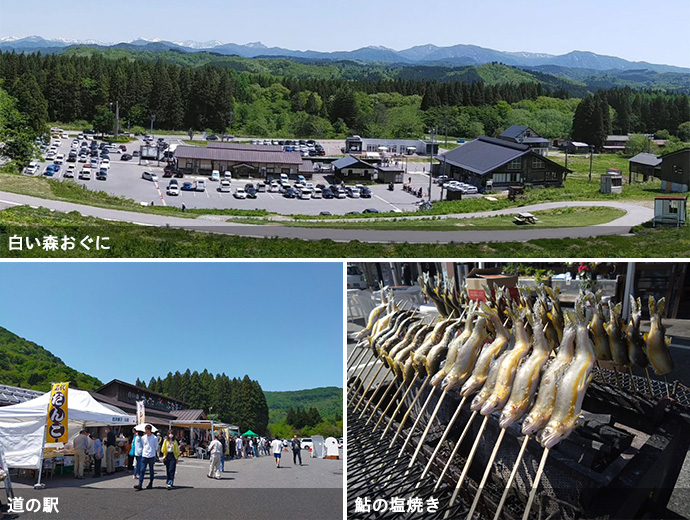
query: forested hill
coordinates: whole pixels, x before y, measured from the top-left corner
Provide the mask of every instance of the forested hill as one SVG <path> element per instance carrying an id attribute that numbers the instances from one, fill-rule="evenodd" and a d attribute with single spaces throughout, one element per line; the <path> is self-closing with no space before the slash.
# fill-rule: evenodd
<path id="1" fill-rule="evenodd" d="M 51 382 L 57 382 L 70 381 L 71 387 L 86 390 L 96 390 L 103 384 L 99 379 L 77 371 L 68 366 L 60 359 L 41 346 L 18 336 L 4 328 L 0 327 L 0 384 L 25 388 L 42 391 L 49 391 Z"/>
<path id="2" fill-rule="evenodd" d="M 320 387 L 318 388 L 296 391 L 264 392 L 269 409 L 269 423 L 277 423 L 283 421 L 287 414 L 289 408 L 297 409 L 298 406 L 306 410 L 310 408 L 316 408 L 324 420 L 342 419 L 343 411 L 343 389 L 336 387 Z"/>

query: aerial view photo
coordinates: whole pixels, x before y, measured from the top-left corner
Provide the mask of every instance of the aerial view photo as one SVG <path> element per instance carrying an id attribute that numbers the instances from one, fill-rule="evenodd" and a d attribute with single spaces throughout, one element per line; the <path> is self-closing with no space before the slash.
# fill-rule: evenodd
<path id="1" fill-rule="evenodd" d="M 653 7 L 664 14 L 664 23 L 650 23 L 648 3 L 586 0 L 576 6 L 539 1 L 530 8 L 497 0 L 475 3 L 439 1 L 422 6 L 414 2 L 304 2 L 288 7 L 279 2 L 211 2 L 121 3 L 121 11 L 109 5 L 77 0 L 61 8 L 43 0 L 27 3 L 0 1 L 0 255 L 4 257 L 460 257 L 578 257 L 585 246 L 589 257 L 685 257 L 690 250 L 685 196 L 690 185 L 690 55 L 686 37 L 690 6 L 685 0 L 664 0 Z"/>
<path id="2" fill-rule="evenodd" d="M 212 518 L 342 520 L 343 488 L 343 300 L 341 263 L 140 263 L 112 262 L 6 263 L 0 264 L 3 291 L 0 302 L 0 517 L 5 518 L 57 517 L 72 519 L 108 519 L 137 518 L 179 520 Z M 320 280 L 320 284 L 297 288 L 291 285 L 276 286 L 276 280 L 310 279 Z M 200 283 L 186 283 L 193 273 Z"/>

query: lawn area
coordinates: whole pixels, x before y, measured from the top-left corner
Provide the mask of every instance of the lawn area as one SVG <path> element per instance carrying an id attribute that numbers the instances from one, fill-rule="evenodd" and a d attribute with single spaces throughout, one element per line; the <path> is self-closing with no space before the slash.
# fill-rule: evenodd
<path id="1" fill-rule="evenodd" d="M 612 236 L 578 239 L 545 239 L 522 242 L 471 244 L 370 244 L 358 242 L 340 243 L 329 240 L 309 241 L 276 238 L 262 239 L 124 224 L 83 217 L 76 213 L 63 214 L 40 208 L 17 207 L 0 212 L 0 257 L 35 258 L 45 257 L 56 258 L 94 257 L 105 258 L 319 258 L 459 258 L 583 258 L 678 258 L 690 256 L 690 227 L 656 229 L 641 227 L 631 236 Z M 16 235 L 32 242 L 48 235 L 74 237 L 78 241 L 87 235 L 94 237 L 109 237 L 109 250 L 87 251 L 78 246 L 71 250 L 45 251 L 36 247 L 30 250 L 9 251 L 9 238 Z"/>
<path id="2" fill-rule="evenodd" d="M 438 231 L 485 230 L 506 230 L 521 229 L 514 222 L 514 214 L 497 216 L 459 219 L 434 217 L 418 219 L 369 220 L 359 219 L 351 219 L 346 222 L 337 221 L 333 222 L 291 222 L 277 223 L 273 220 L 269 223 L 295 227 L 318 228 L 353 229 Z M 625 214 L 624 210 L 602 207 L 574 207 L 532 212 L 539 219 L 536 224 L 527 226 L 531 229 L 538 228 L 554 228 L 588 226 L 606 223 L 621 217 Z M 258 219 L 252 219 L 251 223 L 267 223 Z M 249 223 L 246 219 L 237 222 Z"/>

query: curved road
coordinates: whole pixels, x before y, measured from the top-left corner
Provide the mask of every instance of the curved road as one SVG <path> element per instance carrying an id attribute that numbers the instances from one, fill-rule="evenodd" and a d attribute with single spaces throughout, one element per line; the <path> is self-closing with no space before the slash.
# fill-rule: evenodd
<path id="1" fill-rule="evenodd" d="M 253 225 L 222 222 L 217 215 L 192 219 L 108 209 L 5 192 L 0 192 L 0 209 L 22 205 L 46 208 L 61 212 L 77 211 L 85 216 L 159 227 L 172 227 L 200 231 L 260 238 L 272 237 L 312 240 L 330 239 L 341 242 L 356 241 L 378 243 L 469 243 L 525 241 L 548 238 L 582 238 L 598 236 L 628 234 L 632 227 L 653 219 L 653 209 L 631 202 L 575 201 L 546 203 L 479 213 L 446 215 L 453 218 L 469 218 L 520 213 L 575 206 L 604 206 L 625 210 L 626 214 L 620 218 L 608 223 L 594 226 L 544 229 L 534 228 L 517 228 L 513 230 L 487 231 L 429 231 L 304 228 L 275 225 Z"/>

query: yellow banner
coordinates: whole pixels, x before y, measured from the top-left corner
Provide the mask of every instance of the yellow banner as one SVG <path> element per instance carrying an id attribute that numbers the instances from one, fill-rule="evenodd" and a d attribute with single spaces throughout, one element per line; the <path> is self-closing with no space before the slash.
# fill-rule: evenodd
<path id="1" fill-rule="evenodd" d="M 46 442 L 50 442 L 55 443 L 68 441 L 68 390 L 69 382 L 63 383 L 55 383 L 52 387 L 47 418 L 47 427 Z"/>

